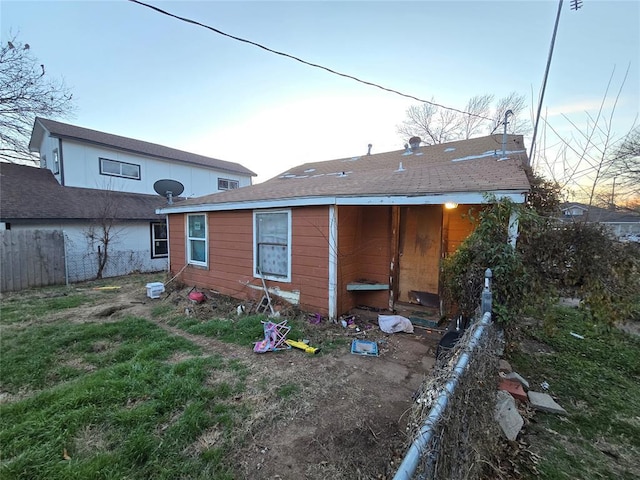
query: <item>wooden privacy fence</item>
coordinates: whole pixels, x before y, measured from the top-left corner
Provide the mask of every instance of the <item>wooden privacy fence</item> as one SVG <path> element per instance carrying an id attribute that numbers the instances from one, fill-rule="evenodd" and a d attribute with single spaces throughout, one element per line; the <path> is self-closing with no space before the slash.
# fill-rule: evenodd
<path id="1" fill-rule="evenodd" d="M 65 257 L 64 236 L 62 231 L 30 230 L 7 230 L 0 232 L 0 243 L 2 247 L 0 254 L 0 291 L 17 291 L 25 288 L 59 284 L 65 284 Z"/>

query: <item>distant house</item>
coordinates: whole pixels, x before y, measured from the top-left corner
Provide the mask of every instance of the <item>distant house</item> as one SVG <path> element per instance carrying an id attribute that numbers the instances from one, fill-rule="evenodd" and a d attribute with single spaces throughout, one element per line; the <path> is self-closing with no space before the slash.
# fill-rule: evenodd
<path id="1" fill-rule="evenodd" d="M 333 318 L 358 305 L 387 308 L 403 303 L 437 304 L 440 292 L 440 264 L 443 257 L 453 253 L 475 227 L 468 211 L 486 203 L 489 194 L 523 203 L 530 185 L 524 168 L 528 161 L 522 137 L 510 135 L 503 154 L 500 135 L 423 147 L 416 142 L 406 150 L 305 164 L 291 169 L 263 183 L 241 189 L 187 200 L 178 204 L 164 206 L 157 212 L 168 215 L 171 273 L 180 273 L 187 284 L 208 288 L 242 299 L 261 299 L 263 278 L 271 291 L 309 311 L 318 312 Z"/>
<path id="2" fill-rule="evenodd" d="M 100 234 L 104 225 L 111 229 L 111 241 L 109 247 L 110 260 L 103 273 L 104 277 L 126 274 L 134 271 L 147 272 L 164 270 L 167 266 L 168 246 L 165 218 L 154 212 L 167 201 L 157 195 L 146 195 L 113 191 L 61 186 L 50 170 L 0 162 L 0 230 L 58 230 L 64 233 L 67 276 L 70 282 L 95 278 L 98 266 L 97 253 L 99 242 L 94 237 Z"/>
<path id="3" fill-rule="evenodd" d="M 183 188 L 182 197 L 202 195 L 250 186 L 255 173 L 241 165 L 138 140 L 88 129 L 42 118 L 36 118 L 29 145 L 30 150 L 39 154 L 40 168 L 0 163 L 2 186 L 1 192 L 0 229 L 61 229 L 65 234 L 70 280 L 84 280 L 95 276 L 101 244 L 96 232 L 101 223 L 111 222 L 113 241 L 109 247 L 111 258 L 103 276 L 123 275 L 134 271 L 159 271 L 167 268 L 168 244 L 166 220 L 164 216 L 156 214 L 154 210 L 168 202 L 154 191 L 154 185 L 160 180 L 169 180 Z"/>
<path id="4" fill-rule="evenodd" d="M 575 202 L 571 202 L 561 205 L 561 215 L 560 219 L 565 222 L 582 222 L 599 223 L 605 225 L 618 240 L 640 242 L 640 214 L 628 210 L 612 208 L 602 208 Z"/>
<path id="5" fill-rule="evenodd" d="M 255 173 L 239 164 L 195 154 L 151 143 L 67 124 L 42 118 L 36 118 L 29 145 L 30 150 L 39 154 L 41 168 L 49 169 L 62 186 L 101 189 L 147 194 L 155 194 L 153 186 L 157 180 L 168 179 L 179 181 L 184 187 L 183 197 L 200 196 L 250 185 Z"/>

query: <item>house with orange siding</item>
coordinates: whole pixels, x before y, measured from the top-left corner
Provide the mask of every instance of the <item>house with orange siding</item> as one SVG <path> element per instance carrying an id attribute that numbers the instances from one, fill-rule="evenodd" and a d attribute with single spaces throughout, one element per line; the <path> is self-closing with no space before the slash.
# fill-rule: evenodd
<path id="1" fill-rule="evenodd" d="M 454 252 L 475 227 L 469 210 L 480 209 L 490 196 L 509 199 L 515 203 L 523 203 L 530 186 L 525 170 L 528 160 L 521 135 L 493 135 L 485 137 L 421 147 L 418 139 L 403 150 L 299 165 L 263 183 L 234 190 L 190 199 L 158 209 L 157 213 L 167 215 L 171 274 L 180 274 L 183 282 L 244 300 L 260 300 L 264 281 L 270 293 L 298 305 L 301 309 L 335 318 L 360 304 L 390 310 L 403 303 L 437 304 L 440 292 L 440 269 L 442 259 Z"/>

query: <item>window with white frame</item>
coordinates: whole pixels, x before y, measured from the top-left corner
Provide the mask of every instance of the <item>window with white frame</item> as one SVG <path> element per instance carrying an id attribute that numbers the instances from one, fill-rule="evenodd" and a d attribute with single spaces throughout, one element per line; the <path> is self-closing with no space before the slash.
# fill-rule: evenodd
<path id="1" fill-rule="evenodd" d="M 291 271 L 291 211 L 254 212 L 254 271 L 256 276 L 263 276 L 268 279 L 284 281 L 290 281 Z"/>
<path id="2" fill-rule="evenodd" d="M 53 152 L 53 170 L 52 170 L 54 174 L 59 174 L 60 172 L 60 167 L 58 149 L 54 149 Z"/>
<path id="3" fill-rule="evenodd" d="M 206 266 L 207 264 L 207 236 L 206 215 L 202 214 L 189 214 L 187 217 L 187 259 L 190 264 Z"/>
<path id="4" fill-rule="evenodd" d="M 220 178 L 218 178 L 218 189 L 221 190 L 225 190 L 238 189 L 239 187 L 239 181 L 235 180 Z"/>
<path id="5" fill-rule="evenodd" d="M 166 222 L 151 222 L 151 248 L 152 258 L 168 257 L 168 235 Z"/>
<path id="6" fill-rule="evenodd" d="M 104 175 L 122 177 L 131 179 L 140 180 L 140 165 L 113 160 L 104 158 L 100 158 L 100 174 Z"/>

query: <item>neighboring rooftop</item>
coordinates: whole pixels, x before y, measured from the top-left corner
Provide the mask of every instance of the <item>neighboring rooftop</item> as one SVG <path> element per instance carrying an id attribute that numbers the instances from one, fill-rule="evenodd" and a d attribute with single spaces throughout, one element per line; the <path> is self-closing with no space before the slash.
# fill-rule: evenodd
<path id="1" fill-rule="evenodd" d="M 449 193 L 507 191 L 526 192 L 530 187 L 525 170 L 528 160 L 522 136 L 509 134 L 504 158 L 502 154 L 502 134 L 485 137 L 378 154 L 303 164 L 287 171 L 265 182 L 240 189 L 190 199 L 180 202 L 179 206 L 197 205 L 314 197 L 348 197 L 434 195 Z"/>
<path id="2" fill-rule="evenodd" d="M 256 173 L 237 163 L 225 161 L 191 153 L 152 143 L 72 125 L 39 117 L 35 120 L 29 148 L 33 152 L 38 151 L 41 142 L 46 130 L 54 137 L 78 140 L 94 144 L 158 158 L 204 166 L 211 168 L 243 175 L 256 176 Z"/>
<path id="3" fill-rule="evenodd" d="M 568 202 L 561 205 L 562 214 L 561 219 L 565 221 L 585 221 L 603 223 L 640 223 L 640 214 L 627 209 L 609 208 L 603 208 L 575 202 Z"/>
<path id="4" fill-rule="evenodd" d="M 61 186 L 57 181 L 50 170 L 8 163 L 0 163 L 0 219 L 5 222 L 20 220 L 94 220 L 105 217 L 105 205 L 113 205 L 108 211 L 110 216 L 119 220 L 156 220 L 161 217 L 155 214 L 155 209 L 166 205 L 166 200 L 160 196 Z"/>

